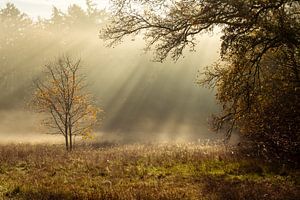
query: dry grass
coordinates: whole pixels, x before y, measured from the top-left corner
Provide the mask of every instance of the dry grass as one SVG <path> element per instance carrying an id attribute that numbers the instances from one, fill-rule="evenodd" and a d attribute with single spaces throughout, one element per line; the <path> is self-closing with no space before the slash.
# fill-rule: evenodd
<path id="1" fill-rule="evenodd" d="M 65 151 L 62 145 L 12 145 L 0 146 L 0 199 L 66 199 L 297 199 L 299 195 L 299 175 L 297 171 L 278 166 L 272 163 L 268 164 L 237 154 L 233 149 L 229 149 L 222 146 L 213 145 L 209 146 L 192 144 L 181 144 L 137 145 L 105 145 L 82 146 L 70 154 Z"/>

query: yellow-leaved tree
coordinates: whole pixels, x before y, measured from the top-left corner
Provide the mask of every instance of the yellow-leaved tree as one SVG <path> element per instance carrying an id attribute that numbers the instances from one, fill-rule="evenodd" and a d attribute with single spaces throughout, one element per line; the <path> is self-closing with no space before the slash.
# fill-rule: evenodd
<path id="1" fill-rule="evenodd" d="M 85 82 L 86 78 L 80 71 L 81 67 L 81 59 L 74 61 L 67 56 L 62 56 L 54 62 L 47 64 L 44 71 L 44 76 L 35 82 L 36 90 L 31 101 L 31 106 L 36 112 L 44 114 L 43 125 L 48 128 L 50 134 L 60 134 L 64 136 L 65 140 L 66 149 L 72 151 L 74 144 L 74 140 L 76 136 L 80 136 L 84 138 L 91 138 L 93 129 L 97 123 L 97 115 L 101 110 L 95 106 L 91 95 L 85 90 L 86 86 Z"/>

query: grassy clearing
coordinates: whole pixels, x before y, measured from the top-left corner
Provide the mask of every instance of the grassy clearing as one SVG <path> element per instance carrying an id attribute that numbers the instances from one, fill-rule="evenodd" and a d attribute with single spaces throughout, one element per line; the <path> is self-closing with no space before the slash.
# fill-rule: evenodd
<path id="1" fill-rule="evenodd" d="M 0 146 L 0 199 L 89 199 L 224 199 L 297 199 L 299 195 L 299 171 L 290 169 L 285 166 L 279 166 L 273 163 L 268 164 L 237 154 L 234 150 L 219 146 L 207 146 L 191 144 L 166 144 L 162 145 L 143 145 L 101 146 L 82 146 L 70 154 L 64 151 L 63 146 L 55 145 L 12 145 Z"/>

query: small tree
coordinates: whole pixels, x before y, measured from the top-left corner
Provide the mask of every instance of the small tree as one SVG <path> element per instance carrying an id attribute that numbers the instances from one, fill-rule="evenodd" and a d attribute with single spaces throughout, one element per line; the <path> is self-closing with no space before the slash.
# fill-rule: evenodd
<path id="1" fill-rule="evenodd" d="M 75 136 L 81 136 L 85 138 L 92 137 L 92 130 L 97 121 L 97 114 L 100 110 L 92 104 L 93 102 L 90 94 L 85 91 L 85 76 L 80 73 L 81 63 L 80 59 L 75 62 L 73 62 L 68 56 L 59 58 L 56 62 L 45 65 L 45 74 L 44 78 L 36 81 L 35 84 L 36 88 L 37 88 L 32 100 L 32 106 L 36 112 L 43 113 L 45 114 L 45 118 L 43 121 L 43 125 L 49 128 L 50 134 L 62 134 L 65 138 L 66 150 L 73 150 L 73 143 Z"/>

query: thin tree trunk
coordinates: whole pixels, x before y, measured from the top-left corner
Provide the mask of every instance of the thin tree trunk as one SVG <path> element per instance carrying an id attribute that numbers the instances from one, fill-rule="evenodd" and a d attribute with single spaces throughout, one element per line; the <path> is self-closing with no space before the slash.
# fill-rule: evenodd
<path id="1" fill-rule="evenodd" d="M 66 132 L 65 139 L 65 143 L 67 152 L 69 149 L 68 140 L 68 136 Z"/>
<path id="2" fill-rule="evenodd" d="M 72 134 L 73 133 L 69 132 L 69 138 L 70 146 L 70 150 L 73 150 L 72 135 Z"/>
<path id="3" fill-rule="evenodd" d="M 75 147 L 75 136 L 77 135 L 74 135 L 73 138 L 73 147 Z"/>
<path id="4" fill-rule="evenodd" d="M 72 136 L 73 138 L 72 131 L 71 118 L 69 118 L 69 122 L 68 127 L 69 131 L 69 135 L 70 147 L 72 151 L 73 149 L 73 145 Z"/>
<path id="5" fill-rule="evenodd" d="M 64 123 L 65 129 L 65 133 L 66 147 L 67 151 L 71 150 L 71 146 L 69 146 L 68 135 L 68 118 L 66 113 L 65 120 L 65 125 Z"/>

